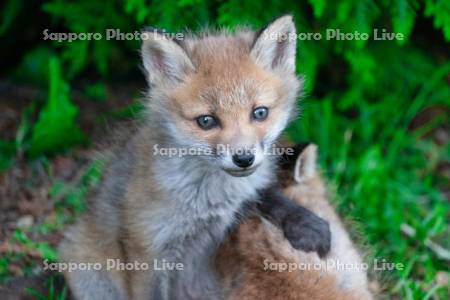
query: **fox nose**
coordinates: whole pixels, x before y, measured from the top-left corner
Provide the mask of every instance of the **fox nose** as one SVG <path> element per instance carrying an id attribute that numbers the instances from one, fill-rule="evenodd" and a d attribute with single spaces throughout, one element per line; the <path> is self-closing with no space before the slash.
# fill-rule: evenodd
<path id="1" fill-rule="evenodd" d="M 234 154 L 232 157 L 233 162 L 239 167 L 244 168 L 246 168 L 252 165 L 254 161 L 255 157 L 253 154 Z"/>

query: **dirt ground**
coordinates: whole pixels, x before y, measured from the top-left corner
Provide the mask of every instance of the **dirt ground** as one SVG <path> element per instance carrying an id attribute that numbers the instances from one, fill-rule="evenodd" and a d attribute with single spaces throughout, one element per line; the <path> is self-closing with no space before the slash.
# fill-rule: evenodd
<path id="1" fill-rule="evenodd" d="M 89 144 L 77 146 L 68 152 L 30 162 L 25 158 L 23 153 L 17 153 L 14 163 L 11 168 L 4 172 L 0 172 L 0 257 L 6 255 L 19 254 L 23 257 L 16 262 L 9 263 L 8 270 L 12 277 L 4 283 L 0 283 L 0 299 L 36 299 L 23 290 L 31 287 L 37 291 L 46 294 L 45 284 L 49 274 L 44 274 L 39 268 L 42 264 L 42 257 L 40 252 L 15 242 L 13 236 L 16 230 L 31 227 L 30 234 L 30 239 L 39 243 L 46 243 L 55 248 L 59 242 L 64 228 L 44 233 L 32 230 L 46 223 L 51 223 L 56 218 L 54 209 L 59 197 L 52 197 L 51 190 L 55 182 L 64 182 L 67 186 L 76 185 L 96 154 L 102 151 L 101 145 L 107 145 L 101 141 L 108 139 L 108 133 L 129 118 L 124 115 L 123 110 L 139 100 L 143 87 L 132 83 L 120 89 L 108 88 L 107 95 L 108 101 L 96 101 L 84 97 L 82 92 L 76 91 L 72 92 L 72 99 L 83 113 L 78 118 L 82 130 L 90 139 Z M 16 85 L 8 81 L 0 81 L 0 139 L 5 140 L 14 139 L 22 120 L 22 113 L 35 98 L 45 98 L 43 92 L 30 86 Z M 32 275 L 24 276 L 24 266 L 35 263 L 38 267 L 32 271 Z M 55 285 L 62 285 L 61 280 L 57 277 Z"/>

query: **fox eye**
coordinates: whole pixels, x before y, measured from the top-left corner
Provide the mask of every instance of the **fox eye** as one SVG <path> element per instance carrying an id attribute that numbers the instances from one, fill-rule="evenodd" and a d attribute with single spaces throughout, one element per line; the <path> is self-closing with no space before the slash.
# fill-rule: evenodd
<path id="1" fill-rule="evenodd" d="M 255 120 L 259 121 L 263 121 L 267 118 L 268 114 L 269 111 L 267 107 L 258 107 L 254 109 L 252 113 L 252 118 Z"/>
<path id="2" fill-rule="evenodd" d="M 208 130 L 218 126 L 218 122 L 216 118 L 214 116 L 208 115 L 204 115 L 202 116 L 201 116 L 196 119 L 198 126 L 204 130 Z"/>

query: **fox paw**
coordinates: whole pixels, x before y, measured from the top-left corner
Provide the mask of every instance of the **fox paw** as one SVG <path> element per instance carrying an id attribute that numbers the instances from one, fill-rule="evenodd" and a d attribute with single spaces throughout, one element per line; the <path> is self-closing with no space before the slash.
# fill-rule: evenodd
<path id="1" fill-rule="evenodd" d="M 299 207 L 299 209 L 285 216 L 281 223 L 284 234 L 294 248 L 300 250 L 307 252 L 311 252 L 316 251 L 320 257 L 324 257 L 330 250 L 331 244 L 331 234 L 328 222 L 303 207 Z"/>

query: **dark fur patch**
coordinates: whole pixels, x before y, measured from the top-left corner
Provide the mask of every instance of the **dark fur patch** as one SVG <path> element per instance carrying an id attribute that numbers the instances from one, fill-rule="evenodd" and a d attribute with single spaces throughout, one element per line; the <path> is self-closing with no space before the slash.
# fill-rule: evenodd
<path id="1" fill-rule="evenodd" d="M 283 230 L 285 236 L 294 248 L 308 252 L 315 251 L 322 257 L 326 255 L 329 251 L 331 246 L 331 234 L 328 222 L 319 217 L 309 209 L 295 203 L 291 200 L 285 197 L 279 190 L 273 189 L 267 189 L 260 192 L 260 200 L 257 206 L 261 214 Z"/>

